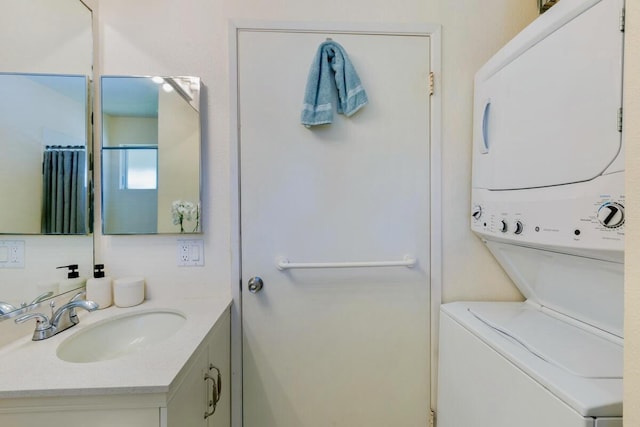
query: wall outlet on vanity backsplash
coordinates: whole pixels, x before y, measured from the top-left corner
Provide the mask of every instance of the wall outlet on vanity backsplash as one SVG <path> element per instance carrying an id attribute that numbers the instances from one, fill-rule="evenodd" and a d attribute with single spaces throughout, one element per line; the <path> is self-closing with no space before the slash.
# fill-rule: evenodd
<path id="1" fill-rule="evenodd" d="M 25 260 L 25 242 L 17 240 L 0 240 L 0 268 L 24 268 Z"/>
<path id="2" fill-rule="evenodd" d="M 204 241 L 201 239 L 178 239 L 177 244 L 177 266 L 204 266 Z"/>

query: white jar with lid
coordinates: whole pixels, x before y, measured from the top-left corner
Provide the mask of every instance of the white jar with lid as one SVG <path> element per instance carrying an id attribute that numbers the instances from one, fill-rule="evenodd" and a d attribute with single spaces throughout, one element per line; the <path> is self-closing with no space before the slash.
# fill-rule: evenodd
<path id="1" fill-rule="evenodd" d="M 115 305 L 119 307 L 129 307 L 141 304 L 144 300 L 145 291 L 144 293 L 145 282 L 143 277 L 125 277 L 113 281 L 113 296 Z"/>

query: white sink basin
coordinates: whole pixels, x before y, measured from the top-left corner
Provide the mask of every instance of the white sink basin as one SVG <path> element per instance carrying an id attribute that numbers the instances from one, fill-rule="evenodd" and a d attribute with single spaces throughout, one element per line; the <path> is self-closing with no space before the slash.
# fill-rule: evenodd
<path id="1" fill-rule="evenodd" d="M 113 359 L 141 350 L 158 343 L 175 334 L 185 323 L 186 317 L 178 312 L 166 310 L 149 311 L 137 312 L 107 319 L 90 326 L 85 329 L 74 334 L 58 345 L 57 352 L 57 357 L 67 362 L 83 363 L 101 361 Z"/>

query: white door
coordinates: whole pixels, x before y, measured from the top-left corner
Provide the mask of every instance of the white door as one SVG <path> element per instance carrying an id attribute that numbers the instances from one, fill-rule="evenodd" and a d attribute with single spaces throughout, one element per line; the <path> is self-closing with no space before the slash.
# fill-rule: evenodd
<path id="1" fill-rule="evenodd" d="M 238 36 L 242 262 L 243 394 L 244 427 L 353 427 L 426 426 L 429 412 L 429 133 L 429 37 L 421 36 L 376 35 L 242 30 Z M 350 118 L 335 114 L 333 124 L 307 130 L 299 121 L 308 70 L 318 45 L 328 37 L 341 44 L 348 53 L 369 96 L 369 104 Z M 278 270 L 276 263 L 282 257 L 293 263 L 402 261 L 406 254 L 417 259 L 415 267 L 322 268 Z M 248 279 L 259 276 L 265 285 L 258 293 L 248 293 Z"/>

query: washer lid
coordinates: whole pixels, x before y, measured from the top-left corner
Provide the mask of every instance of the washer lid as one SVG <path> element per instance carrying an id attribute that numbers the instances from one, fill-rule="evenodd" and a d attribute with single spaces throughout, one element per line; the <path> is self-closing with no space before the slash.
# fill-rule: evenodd
<path id="1" fill-rule="evenodd" d="M 527 302 L 455 302 L 441 305 L 441 313 L 450 317 L 496 352 L 496 357 L 503 357 L 516 368 L 540 384 L 540 390 L 547 390 L 584 417 L 622 417 L 623 381 L 621 377 L 623 364 L 621 339 L 576 321 L 549 314 L 545 309 Z M 499 333 L 490 323 L 504 330 Z"/>
<path id="2" fill-rule="evenodd" d="M 586 378 L 601 379 L 623 379 L 623 350 L 622 346 L 577 326 L 563 322 L 539 311 L 517 309 L 497 311 L 480 307 L 469 308 L 470 313 L 497 332 L 520 345 L 532 354 L 548 363 L 557 367 L 574 376 Z"/>

